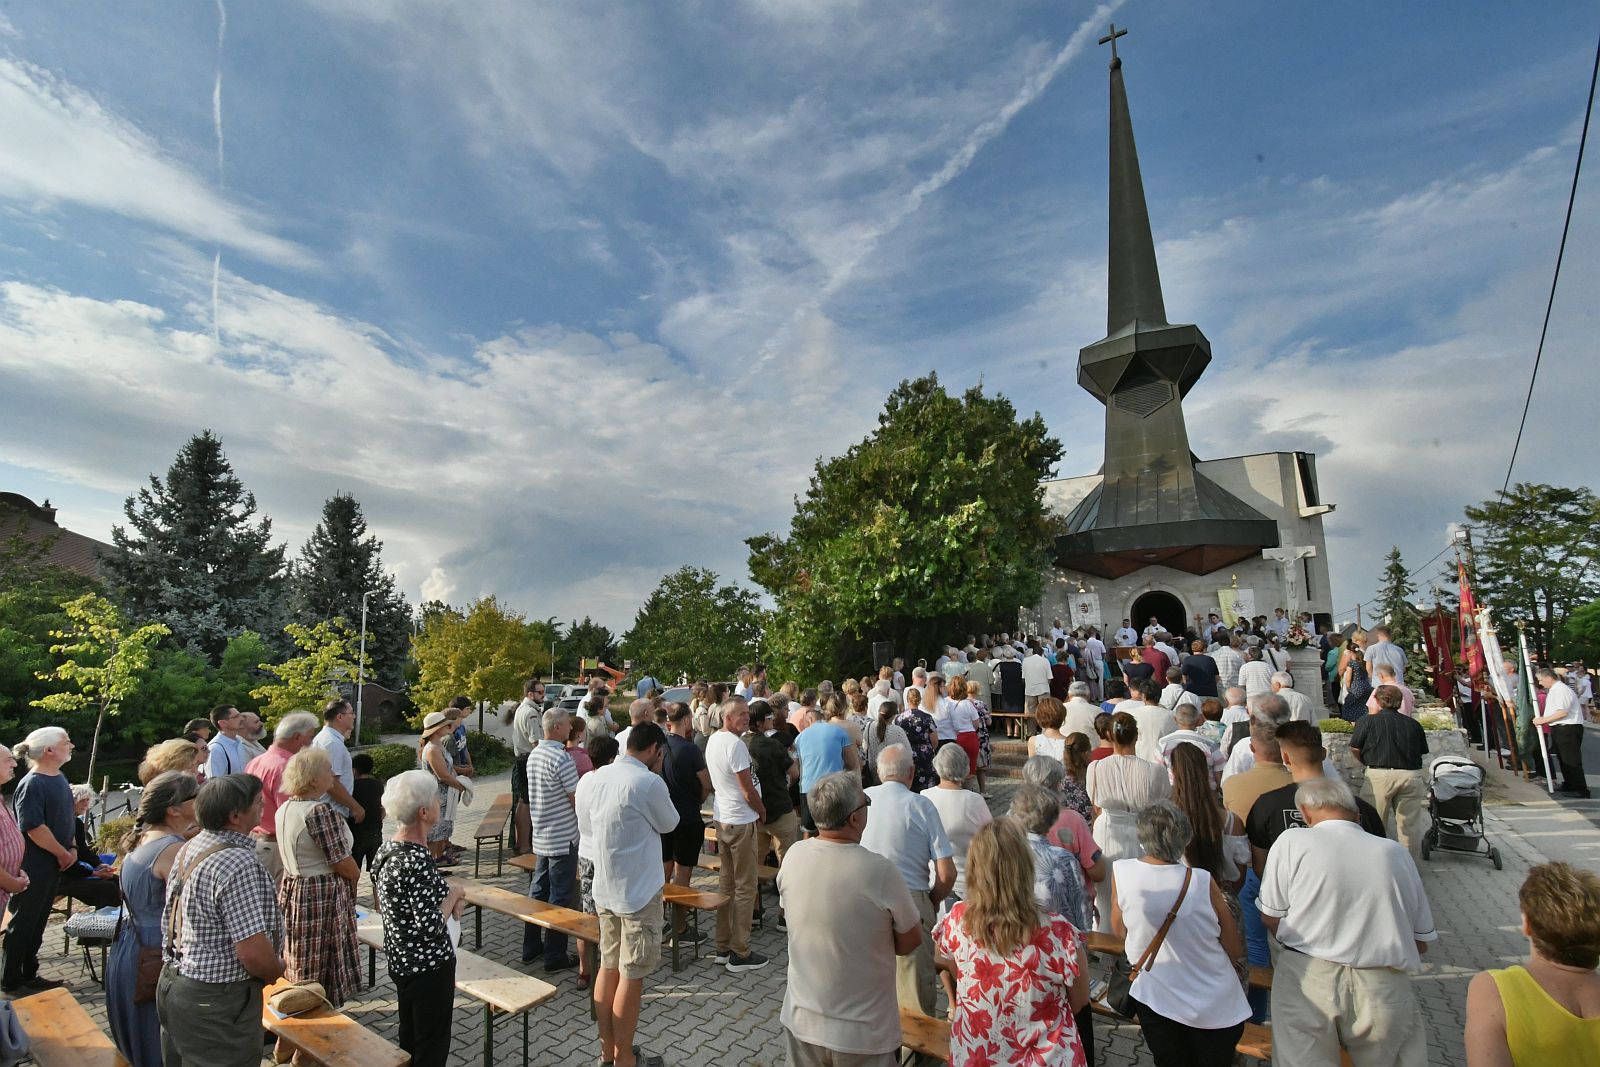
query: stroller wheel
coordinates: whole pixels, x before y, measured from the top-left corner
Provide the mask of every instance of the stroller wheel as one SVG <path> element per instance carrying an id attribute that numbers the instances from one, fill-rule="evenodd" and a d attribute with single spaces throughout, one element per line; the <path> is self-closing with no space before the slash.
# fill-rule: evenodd
<path id="1" fill-rule="evenodd" d="M 1494 868 L 1498 871 L 1503 869 L 1501 854 L 1497 848 L 1491 848 L 1490 855 Z"/>

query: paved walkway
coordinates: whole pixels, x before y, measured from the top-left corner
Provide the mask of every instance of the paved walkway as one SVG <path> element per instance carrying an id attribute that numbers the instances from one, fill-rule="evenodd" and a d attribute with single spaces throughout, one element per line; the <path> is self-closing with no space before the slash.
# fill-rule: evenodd
<path id="1" fill-rule="evenodd" d="M 1600 834 L 1582 813 L 1548 799 L 1541 790 L 1491 770 L 1494 781 L 1488 813 L 1489 835 L 1502 852 L 1505 869 L 1497 873 L 1487 859 L 1436 853 L 1421 869 L 1441 936 L 1418 982 L 1430 1033 L 1430 1062 L 1445 1067 L 1463 1063 L 1462 1029 L 1466 984 L 1478 970 L 1523 959 L 1527 947 L 1518 930 L 1517 890 L 1529 865 L 1557 858 L 1600 870 Z M 778 1014 L 784 986 L 785 936 L 769 925 L 754 932 L 753 945 L 774 961 L 765 970 L 734 975 L 702 958 L 675 975 L 666 961 L 648 983 L 638 1040 L 646 1050 L 666 1056 L 666 1063 L 683 1067 L 774 1067 L 784 1062 Z M 533 1011 L 533 1064 L 579 1065 L 598 1061 L 587 996 L 575 990 L 573 974 L 559 975 L 560 996 Z M 104 998 L 76 956 L 61 953 L 61 931 L 53 926 L 45 941 L 44 973 L 69 981 L 72 991 L 103 1027 Z M 1117 1066 L 1151 1063 L 1135 1026 L 1112 1026 L 1103 1018 L 1096 1021 L 1099 1063 Z M 481 1005 L 458 997 L 453 1017 L 453 1065 L 482 1064 L 483 1017 Z M 377 985 L 346 1007 L 356 1018 L 393 1041 L 395 1033 L 394 991 L 380 967 Z M 519 968 L 521 924 L 486 914 L 483 954 Z M 507 788 L 505 775 L 483 780 L 474 807 L 457 821 L 456 838 L 466 844 L 493 796 Z M 496 1063 L 520 1063 L 521 1025 L 510 1019 L 496 1026 Z M 498 884 L 524 890 L 527 877 L 510 871 Z M 995 784 L 995 809 L 1005 808 L 1009 785 Z M 714 876 L 706 875 L 697 884 L 711 887 Z"/>

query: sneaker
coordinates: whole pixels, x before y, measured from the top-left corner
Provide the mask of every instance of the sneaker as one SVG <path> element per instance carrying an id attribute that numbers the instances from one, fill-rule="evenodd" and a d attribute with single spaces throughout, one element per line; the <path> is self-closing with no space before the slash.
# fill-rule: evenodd
<path id="1" fill-rule="evenodd" d="M 720 966 L 725 966 L 734 958 L 730 950 L 724 949 L 719 949 L 710 957 L 713 964 Z"/>
<path id="2" fill-rule="evenodd" d="M 780 916 L 776 924 L 776 928 L 778 932 L 787 933 L 788 929 L 786 917 Z"/>
<path id="3" fill-rule="evenodd" d="M 730 972 L 736 972 L 761 969 L 768 965 L 769 961 L 767 957 L 752 951 L 749 955 L 741 957 L 730 955 L 725 965 Z"/>

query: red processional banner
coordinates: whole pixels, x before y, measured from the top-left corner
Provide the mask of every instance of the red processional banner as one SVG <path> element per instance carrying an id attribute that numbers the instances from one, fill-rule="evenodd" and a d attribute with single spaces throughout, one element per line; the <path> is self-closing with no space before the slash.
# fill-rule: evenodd
<path id="1" fill-rule="evenodd" d="M 1483 649 L 1478 641 L 1476 622 L 1478 607 L 1463 563 L 1458 562 L 1459 604 L 1460 662 L 1467 666 L 1471 677 L 1477 682 L 1486 667 Z"/>
<path id="2" fill-rule="evenodd" d="M 1456 621 L 1453 616 L 1441 609 L 1421 617 L 1420 621 L 1424 645 L 1429 662 L 1437 695 L 1447 703 L 1452 699 L 1455 660 L 1451 633 Z"/>

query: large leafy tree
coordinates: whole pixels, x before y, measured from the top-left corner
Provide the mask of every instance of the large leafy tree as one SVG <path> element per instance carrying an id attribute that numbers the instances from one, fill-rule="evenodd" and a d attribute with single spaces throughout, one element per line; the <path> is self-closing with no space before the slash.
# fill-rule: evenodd
<path id="1" fill-rule="evenodd" d="M 302 549 L 291 578 L 295 614 L 302 623 L 313 623 L 341 617 L 359 627 L 364 592 L 371 591 L 367 599 L 367 641 L 368 665 L 378 681 L 394 689 L 402 679 L 411 633 L 411 608 L 381 564 L 382 543 L 368 529 L 360 504 L 349 494 L 336 494 L 325 502 L 321 519 Z"/>
<path id="2" fill-rule="evenodd" d="M 45 695 L 32 703 L 52 715 L 67 717 L 87 710 L 96 713 L 85 781 L 93 783 L 102 729 L 108 715 L 116 714 L 128 697 L 138 690 L 150 666 L 152 646 L 169 631 L 159 622 L 134 627 L 111 602 L 96 594 L 88 594 L 61 605 L 69 621 L 66 627 L 52 633 L 59 641 L 50 651 L 61 659 L 47 676 L 66 685 L 63 690 Z"/>
<path id="3" fill-rule="evenodd" d="M 50 650 L 56 639 L 51 634 L 67 629 L 71 621 L 61 605 L 98 589 L 93 580 L 65 569 L 44 564 L 33 552 L 30 544 L 19 539 L 10 546 L 0 546 L 0 736 L 13 736 L 43 722 L 34 702 L 47 694 L 64 691 L 68 686 L 53 676 L 54 659 Z"/>
<path id="4" fill-rule="evenodd" d="M 1376 619 L 1390 629 L 1392 641 L 1407 652 L 1407 678 L 1401 680 L 1410 685 L 1427 688 L 1430 684 L 1426 656 L 1422 649 L 1420 615 L 1414 599 L 1416 588 L 1409 576 L 1398 546 L 1394 546 L 1388 554 L 1380 580 L 1380 587 L 1373 605 Z"/>
<path id="5" fill-rule="evenodd" d="M 1555 653 L 1559 660 L 1568 661 L 1581 658 L 1588 667 L 1600 664 L 1600 599 L 1584 605 L 1571 612 L 1558 632 L 1555 648 Z"/>
<path id="6" fill-rule="evenodd" d="M 1507 493 L 1464 510 L 1480 534 L 1474 560 L 1479 599 L 1491 604 L 1504 617 L 1526 620 L 1528 640 L 1544 658 L 1552 653 L 1557 633 L 1574 610 L 1600 597 L 1600 497 L 1586 487 L 1572 488 L 1520 482 Z"/>
<path id="7" fill-rule="evenodd" d="M 465 613 L 447 607 L 427 614 L 420 633 L 413 639 L 413 658 L 419 674 L 411 693 L 419 714 L 438 710 L 459 694 L 475 700 L 501 701 L 520 697 L 526 679 L 549 668 L 549 647 L 540 647 L 524 616 L 504 608 L 492 595 L 477 602 Z"/>
<path id="8" fill-rule="evenodd" d="M 859 673 L 869 665 L 872 640 L 890 640 L 899 655 L 918 655 L 995 619 L 1014 618 L 1019 605 L 1037 603 L 1052 556 L 1053 528 L 1044 505 L 1042 485 L 1063 452 L 1038 415 L 1020 421 L 1010 401 L 976 387 L 959 396 L 948 395 L 931 376 L 901 383 L 889 396 L 875 432 L 837 458 L 818 462 L 804 499 L 798 499 L 788 536 L 763 535 L 749 539 L 751 577 L 778 602 L 765 642 L 771 659 L 788 675 L 812 677 Z"/>
<path id="9" fill-rule="evenodd" d="M 709 570 L 686 565 L 664 577 L 639 610 L 631 629 L 623 636 L 621 651 L 637 668 L 667 681 L 682 673 L 692 678 L 731 678 L 737 667 L 756 658 L 763 627 L 763 613 L 755 593 L 732 584 L 719 584 L 719 575 Z"/>
<path id="10" fill-rule="evenodd" d="M 251 696 L 260 702 L 262 716 L 271 724 L 290 711 L 301 710 L 318 712 L 327 700 L 339 694 L 341 685 L 354 685 L 360 666 L 358 636 L 342 617 L 308 626 L 291 623 L 285 629 L 301 653 L 281 663 L 260 663 L 259 668 L 274 680 L 251 691 Z"/>
<path id="11" fill-rule="evenodd" d="M 105 560 L 105 568 L 118 600 L 133 618 L 166 624 L 176 642 L 218 662 L 229 639 L 247 630 L 273 635 L 281 631 L 284 549 L 271 543 L 269 518 L 256 519 L 256 498 L 245 490 L 222 451 L 221 441 L 207 430 L 189 440 L 178 453 L 164 480 L 152 474 L 148 485 L 127 499 L 124 510 L 130 527 L 113 527 L 114 552 Z"/>

